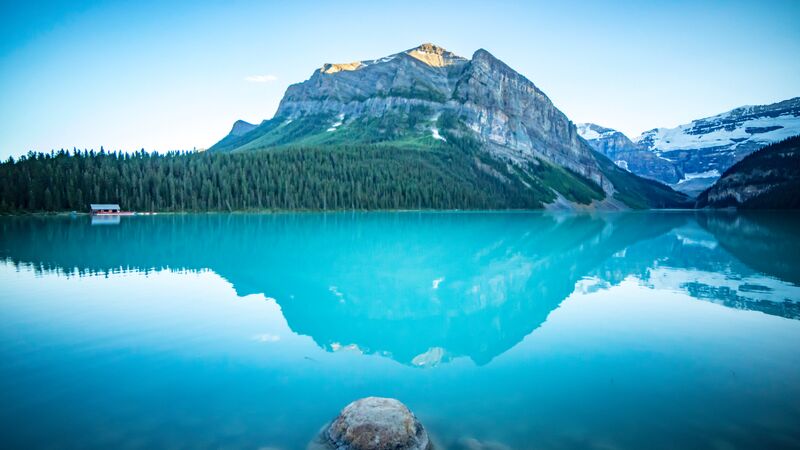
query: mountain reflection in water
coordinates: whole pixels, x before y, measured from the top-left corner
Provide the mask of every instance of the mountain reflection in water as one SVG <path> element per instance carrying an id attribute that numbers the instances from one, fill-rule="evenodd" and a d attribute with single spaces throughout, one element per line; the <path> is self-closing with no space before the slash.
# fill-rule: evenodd
<path id="1" fill-rule="evenodd" d="M 239 296 L 257 293 L 275 299 L 293 332 L 312 337 L 319 346 L 329 351 L 350 349 L 387 356 L 406 365 L 431 366 L 465 355 L 481 366 L 511 348 L 547 320 L 549 314 L 577 289 L 605 289 L 631 277 L 652 288 L 682 291 L 697 299 L 794 319 L 800 318 L 800 270 L 796 264 L 800 249 L 800 222 L 797 215 L 676 212 L 639 212 L 589 215 L 555 215 L 544 213 L 392 213 L 173 215 L 123 218 L 117 226 L 92 227 L 88 218 L 53 218 L 9 217 L 0 219 L 0 257 L 16 265 L 31 265 L 35 270 L 81 276 L 123 271 L 210 270 L 230 281 Z"/>

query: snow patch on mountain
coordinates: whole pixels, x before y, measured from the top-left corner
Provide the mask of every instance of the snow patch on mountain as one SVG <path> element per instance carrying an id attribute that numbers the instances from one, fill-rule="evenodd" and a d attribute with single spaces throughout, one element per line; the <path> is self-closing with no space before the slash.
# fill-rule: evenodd
<path id="1" fill-rule="evenodd" d="M 337 117 L 337 122 L 335 122 L 331 125 L 332 126 L 325 131 L 329 132 L 333 132 L 337 130 L 343 123 L 344 119 L 344 114 L 339 114 Z"/>
<path id="2" fill-rule="evenodd" d="M 782 140 L 800 133 L 800 97 L 769 105 L 741 107 L 718 115 L 698 120 L 673 128 L 658 128 L 644 132 L 633 140 L 637 144 L 657 152 L 722 148 L 726 151 L 732 151 L 744 146 L 748 147 L 761 146 Z"/>
<path id="3" fill-rule="evenodd" d="M 727 147 L 732 150 L 745 142 L 759 142 L 765 144 L 776 142 L 800 133 L 800 116 L 787 115 L 753 119 L 737 123 L 735 127 L 723 127 L 705 134 L 697 134 L 695 122 L 670 129 L 664 128 L 659 128 L 646 132 L 634 139 L 635 143 L 643 143 L 648 147 L 657 151 L 690 150 L 706 148 Z"/>
<path id="4" fill-rule="evenodd" d="M 766 105 L 743 106 L 721 114 L 696 120 L 673 128 L 656 128 L 645 132 L 631 141 L 618 131 L 590 123 L 584 123 L 576 125 L 578 134 L 596 150 L 604 154 L 621 166 L 619 161 L 626 161 L 628 170 L 635 174 L 660 181 L 691 195 L 699 193 L 719 178 L 721 173 L 746 156 L 765 146 L 800 134 L 800 97 Z"/>
<path id="5" fill-rule="evenodd" d="M 599 139 L 606 138 L 614 134 L 617 131 L 612 129 L 607 128 L 591 123 L 580 123 L 575 125 L 578 133 L 584 140 L 590 141 Z"/>
<path id="6" fill-rule="evenodd" d="M 696 173 L 698 172 L 692 173 L 685 173 L 682 182 L 698 178 L 717 178 L 721 176 L 720 172 L 717 170 L 711 170 L 703 172 Z"/>

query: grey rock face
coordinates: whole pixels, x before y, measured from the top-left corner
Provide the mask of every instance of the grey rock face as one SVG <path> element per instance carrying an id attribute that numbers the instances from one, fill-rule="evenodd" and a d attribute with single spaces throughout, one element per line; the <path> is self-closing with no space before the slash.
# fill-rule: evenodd
<path id="1" fill-rule="evenodd" d="M 564 114 L 553 105 L 549 98 L 530 81 L 484 50 L 476 51 L 452 95 L 460 116 L 468 127 L 478 134 L 492 152 L 512 160 L 530 160 L 534 155 L 573 170 L 607 188 L 596 162 L 589 149 L 580 138 L 574 125 Z"/>
<path id="2" fill-rule="evenodd" d="M 275 116 L 293 119 L 304 115 L 319 114 L 343 114 L 350 119 L 363 115 L 378 116 L 388 111 L 406 110 L 413 105 L 422 105 L 440 108 L 449 98 L 456 81 L 468 61 L 432 44 L 424 44 L 419 47 L 379 59 L 345 64 L 327 64 L 314 72 L 309 80 L 290 86 L 280 104 Z"/>
<path id="3" fill-rule="evenodd" d="M 375 397 L 368 397 L 353 402 L 346 406 L 339 415 L 323 433 L 323 441 L 327 442 L 328 447 L 337 450 L 427 450 L 431 448 L 430 440 L 422 425 L 405 405 L 396 399 Z"/>
<path id="4" fill-rule="evenodd" d="M 580 139 L 573 123 L 553 105 L 549 98 L 531 82 L 483 49 L 476 51 L 470 61 L 431 44 L 424 44 L 420 47 L 376 60 L 334 65 L 328 63 L 314 73 L 309 80 L 289 87 L 275 116 L 288 119 L 317 114 L 341 114 L 346 123 L 361 117 L 379 117 L 391 112 L 406 112 L 416 107 L 425 108 L 429 114 L 428 120 L 433 121 L 443 113 L 454 114 L 480 141 L 493 155 L 512 162 L 528 162 L 537 157 L 568 168 L 598 183 L 608 192 L 614 191 L 612 185 L 605 180 L 589 146 Z M 464 133 L 454 129 L 440 132 Z"/>
<path id="5" fill-rule="evenodd" d="M 251 124 L 247 122 L 242 120 L 237 120 L 234 124 L 230 133 L 230 135 L 235 136 L 241 136 L 251 131 L 257 127 L 257 125 Z"/>

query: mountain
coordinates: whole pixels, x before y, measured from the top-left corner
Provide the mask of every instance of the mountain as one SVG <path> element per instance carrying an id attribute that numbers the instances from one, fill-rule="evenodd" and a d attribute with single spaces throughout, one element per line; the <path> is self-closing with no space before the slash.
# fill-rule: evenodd
<path id="1" fill-rule="evenodd" d="M 679 190 L 691 193 L 701 191 L 711 185 L 726 169 L 745 156 L 766 145 L 800 133 L 800 97 L 768 105 L 745 106 L 714 116 L 697 120 L 674 128 L 657 128 L 643 133 L 634 140 L 641 147 L 652 151 L 661 157 L 674 162 L 684 173 L 684 179 L 672 186 Z"/>
<path id="2" fill-rule="evenodd" d="M 696 120 L 674 128 L 654 128 L 631 140 L 618 131 L 590 123 L 578 124 L 578 132 L 594 149 L 609 157 L 619 165 L 640 176 L 660 181 L 679 191 L 692 195 L 698 194 L 713 184 L 727 168 L 759 148 L 800 133 L 800 97 L 768 105 L 745 106 L 711 117 Z"/>
<path id="3" fill-rule="evenodd" d="M 608 157 L 620 167 L 640 176 L 660 181 L 667 184 L 674 184 L 683 179 L 684 174 L 676 164 L 659 156 L 653 152 L 642 148 L 630 140 L 626 135 L 616 130 L 591 123 L 584 123 L 576 125 L 579 135 L 583 138 L 597 151 Z"/>
<path id="4" fill-rule="evenodd" d="M 246 134 L 251 131 L 257 127 L 257 125 L 251 124 L 247 122 L 242 120 L 237 120 L 234 124 L 230 133 L 231 135 L 236 136 L 240 136 Z"/>
<path id="5" fill-rule="evenodd" d="M 458 169 L 469 178 L 479 173 L 487 174 L 516 190 L 527 192 L 533 206 L 589 204 L 599 207 L 674 207 L 687 205 L 688 198 L 654 181 L 642 179 L 618 167 L 594 150 L 581 139 L 574 124 L 530 81 L 483 49 L 477 50 L 469 60 L 432 44 L 424 45 L 379 59 L 339 64 L 323 64 L 309 79 L 288 88 L 273 118 L 255 126 L 239 121 L 230 134 L 210 148 L 210 152 L 242 152 L 251 150 L 308 147 L 336 148 L 357 145 L 390 146 L 401 151 L 413 150 L 421 165 L 430 158 L 452 155 L 467 166 Z M 478 185 L 468 178 L 464 183 Z"/>
<path id="6" fill-rule="evenodd" d="M 751 154 L 729 168 L 714 185 L 699 195 L 697 203 L 698 207 L 735 207 L 747 209 L 800 209 L 800 136 L 796 136 L 765 147 Z"/>

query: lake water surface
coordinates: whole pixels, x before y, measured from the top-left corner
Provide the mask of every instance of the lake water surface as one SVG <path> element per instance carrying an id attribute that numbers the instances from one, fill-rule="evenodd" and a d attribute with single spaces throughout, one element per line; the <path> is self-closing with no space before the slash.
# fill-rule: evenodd
<path id="1" fill-rule="evenodd" d="M 93 223 L 89 217 L 0 217 L 0 434 L 4 448 L 196 448 L 301 449 L 351 400 L 370 395 L 397 397 L 416 413 L 440 449 L 755 449 L 800 447 L 800 218 L 796 214 L 758 213 L 639 212 L 589 215 L 556 215 L 545 213 L 405 213 L 166 215 Z"/>

